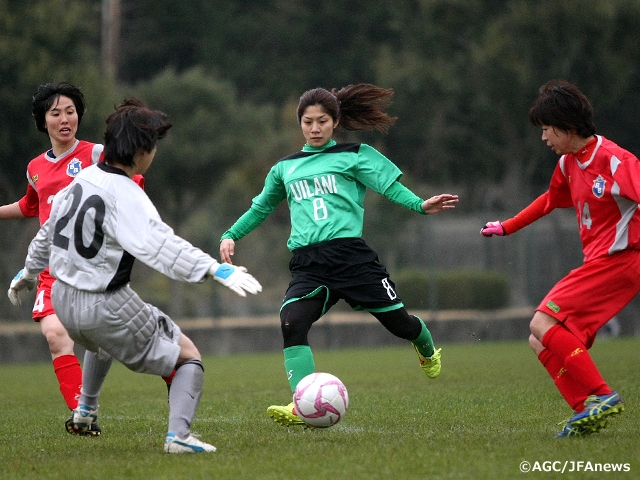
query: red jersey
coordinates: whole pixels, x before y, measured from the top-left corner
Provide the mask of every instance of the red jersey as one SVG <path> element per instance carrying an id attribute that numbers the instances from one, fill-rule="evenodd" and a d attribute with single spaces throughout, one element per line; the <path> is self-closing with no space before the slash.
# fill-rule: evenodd
<path id="1" fill-rule="evenodd" d="M 18 202 L 23 215 L 27 217 L 38 217 L 42 226 L 49 217 L 53 198 L 58 192 L 71 183 L 81 170 L 103 160 L 103 145 L 77 140 L 72 148 L 55 159 L 50 150 L 33 159 L 28 165 L 27 170 L 28 185 L 26 195 Z M 55 313 L 50 297 L 51 289 L 54 279 L 47 268 L 40 274 L 33 311 L 33 319 L 37 321 Z M 137 174 L 132 179 L 144 190 L 144 176 Z"/>
<path id="2" fill-rule="evenodd" d="M 27 178 L 29 182 L 25 196 L 19 200 L 20 209 L 25 217 L 39 217 L 40 224 L 44 224 L 49 217 L 52 201 L 55 194 L 68 185 L 82 169 L 99 162 L 103 156 L 103 145 L 91 143 L 83 140 L 76 140 L 73 147 L 58 157 L 54 157 L 51 150 L 47 151 L 30 161 L 27 168 Z"/>
<path id="3" fill-rule="evenodd" d="M 559 160 L 551 180 L 547 198 L 546 213 L 556 208 L 574 206 L 578 222 L 585 262 L 598 257 L 609 255 L 627 249 L 640 250 L 640 212 L 637 207 L 640 202 L 640 162 L 637 157 L 602 136 L 596 136 L 595 146 L 589 146 L 576 154 L 564 154 Z"/>

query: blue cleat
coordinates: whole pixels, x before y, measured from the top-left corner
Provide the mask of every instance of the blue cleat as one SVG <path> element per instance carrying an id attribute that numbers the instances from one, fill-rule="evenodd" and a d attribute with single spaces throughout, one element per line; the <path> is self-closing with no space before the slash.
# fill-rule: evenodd
<path id="1" fill-rule="evenodd" d="M 555 436 L 555 438 L 574 437 L 581 436 L 585 436 L 590 434 L 595 433 L 602 429 L 606 427 L 607 423 L 606 419 L 602 420 L 590 427 L 578 426 L 573 426 L 571 423 L 571 419 L 558 423 L 564 426 L 563 430 Z"/>
<path id="2" fill-rule="evenodd" d="M 624 404 L 622 398 L 615 390 L 611 394 L 599 396 L 593 395 L 588 397 L 585 401 L 585 407 L 583 411 L 575 414 L 568 422 L 574 427 L 593 428 L 598 426 L 600 422 L 612 415 L 624 412 Z"/>

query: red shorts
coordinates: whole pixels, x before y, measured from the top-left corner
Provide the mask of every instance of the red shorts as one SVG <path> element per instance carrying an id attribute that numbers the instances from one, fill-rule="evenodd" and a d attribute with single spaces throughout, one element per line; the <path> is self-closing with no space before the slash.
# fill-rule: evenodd
<path id="1" fill-rule="evenodd" d="M 49 315 L 55 314 L 51 300 L 51 288 L 55 278 L 49 274 L 49 267 L 39 274 L 39 283 L 36 291 L 36 295 L 32 315 L 34 321 L 38 322 L 43 318 Z"/>
<path id="2" fill-rule="evenodd" d="M 598 330 L 628 304 L 640 290 L 640 251 L 626 250 L 612 255 L 595 259 L 573 270 L 555 285 L 542 301 L 536 310 L 548 314 L 562 323 L 589 348 L 593 345 Z"/>

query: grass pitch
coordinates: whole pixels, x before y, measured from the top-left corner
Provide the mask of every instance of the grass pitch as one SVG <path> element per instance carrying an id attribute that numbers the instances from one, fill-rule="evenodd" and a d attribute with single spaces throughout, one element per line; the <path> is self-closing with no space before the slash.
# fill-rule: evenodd
<path id="1" fill-rule="evenodd" d="M 161 378 L 133 373 L 118 364 L 113 366 L 101 394 L 100 419 L 103 435 L 97 439 L 67 435 L 63 426 L 67 413 L 50 364 L 0 366 L 0 478 L 5 479 L 312 479 L 472 479 L 559 478 L 567 479 L 640 478 L 640 413 L 640 376 L 637 369 L 640 338 L 598 340 L 591 352 L 606 380 L 625 398 L 626 412 L 610 421 L 607 429 L 585 438 L 553 439 L 561 428 L 558 424 L 572 413 L 525 342 L 443 345 L 443 372 L 435 381 L 425 378 L 410 347 L 315 352 L 317 370 L 331 372 L 343 380 L 349 390 L 350 408 L 344 420 L 333 428 L 313 431 L 280 427 L 267 418 L 266 409 L 270 404 L 286 404 L 291 400 L 280 353 L 205 357 L 205 388 L 192 430 L 219 449 L 215 454 L 167 455 L 162 450 L 168 411 L 166 388 Z M 619 473 L 598 472 L 599 464 L 627 464 L 630 471 Z M 520 466 L 525 461 L 542 470 L 522 474 Z M 565 465 L 565 474 L 541 469 L 560 469 Z"/>

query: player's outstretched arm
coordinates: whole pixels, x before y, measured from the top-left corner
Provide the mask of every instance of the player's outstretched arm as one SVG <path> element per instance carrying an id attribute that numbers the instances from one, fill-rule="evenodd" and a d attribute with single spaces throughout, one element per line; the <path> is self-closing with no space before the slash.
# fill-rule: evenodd
<path id="1" fill-rule="evenodd" d="M 49 228 L 51 224 L 50 220 L 47 220 L 32 240 L 29 246 L 24 268 L 18 272 L 12 281 L 9 288 L 8 293 L 9 298 L 13 305 L 18 306 L 22 304 L 19 295 L 20 290 L 25 290 L 29 291 L 35 288 L 38 283 L 38 274 L 44 270 L 48 265 L 50 253 L 50 242 L 48 238 Z"/>
<path id="2" fill-rule="evenodd" d="M 516 215 L 508 220 L 488 222 L 479 232 L 485 237 L 510 235 L 538 220 L 540 218 L 550 213 L 553 209 L 558 207 L 558 205 L 551 205 L 549 200 L 549 191 L 546 191 L 537 198 L 529 205 Z M 564 207 L 564 205 L 559 206 Z"/>
<path id="3" fill-rule="evenodd" d="M 446 194 L 441 194 L 432 197 L 424 201 L 421 206 L 423 211 L 429 214 L 433 214 L 443 210 L 447 210 L 455 208 L 455 204 L 459 202 L 458 195 Z"/>
<path id="4" fill-rule="evenodd" d="M 484 227 L 480 231 L 481 234 L 486 237 L 490 237 L 494 235 L 499 236 L 505 236 L 506 232 L 501 222 L 499 221 L 487 222 Z"/>
<path id="5" fill-rule="evenodd" d="M 26 268 L 22 268 L 11 282 L 8 292 L 8 296 L 11 302 L 15 306 L 21 306 L 21 300 L 19 296 L 19 291 L 25 290 L 30 291 L 36 287 L 38 283 L 38 274 L 29 272 Z"/>
<path id="6" fill-rule="evenodd" d="M 252 275 L 248 273 L 246 267 L 236 266 L 226 263 L 220 264 L 216 263 L 209 269 L 209 275 L 222 284 L 235 292 L 240 296 L 245 297 L 247 292 L 254 294 L 262 291 L 262 286 Z"/>
<path id="7" fill-rule="evenodd" d="M 11 219 L 21 219 L 25 217 L 21 210 L 19 206 L 19 202 L 13 202 L 15 203 L 0 206 L 0 220 Z"/>

